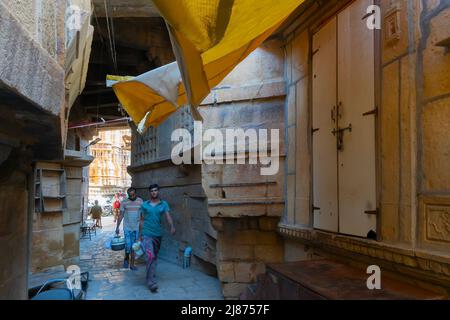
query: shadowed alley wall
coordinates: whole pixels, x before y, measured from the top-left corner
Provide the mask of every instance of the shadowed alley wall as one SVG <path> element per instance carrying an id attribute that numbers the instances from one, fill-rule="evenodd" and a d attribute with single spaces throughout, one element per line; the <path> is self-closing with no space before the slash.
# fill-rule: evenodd
<path id="1" fill-rule="evenodd" d="M 217 266 L 219 278 L 223 284 L 223 291 L 225 298 L 237 298 L 247 285 L 255 281 L 258 274 L 265 273 L 265 263 L 283 261 L 283 247 L 281 238 L 276 232 L 278 221 L 284 210 L 284 114 L 285 86 L 283 76 L 283 52 L 280 42 L 272 40 L 265 43 L 242 62 L 210 95 L 202 104 L 200 111 L 204 119 L 204 129 L 219 129 L 225 138 L 225 129 L 268 129 L 268 140 L 271 141 L 271 129 L 279 129 L 280 147 L 279 169 L 273 176 L 263 176 L 260 171 L 261 165 L 250 165 L 247 158 L 245 165 L 229 164 L 202 164 L 202 185 L 208 198 L 208 211 L 214 227 L 218 231 L 217 246 Z M 245 154 L 237 154 L 233 157 L 248 156 L 248 148 Z M 226 141 L 227 144 L 236 145 L 237 141 Z"/>
<path id="2" fill-rule="evenodd" d="M 29 213 L 33 211 L 33 188 L 28 187 L 34 183 L 32 179 L 32 160 L 36 157 L 58 158 L 62 156 L 62 145 L 60 119 L 61 112 L 64 101 L 64 85 L 63 54 L 61 50 L 64 46 L 64 6 L 59 2 L 47 3 L 37 9 L 31 1 L 2 1 L 0 3 L 0 48 L 5 53 L 0 54 L 0 189 L 0 238 L 3 244 L 1 250 L 0 299 L 27 299 L 28 268 L 31 239 L 31 217 Z"/>
<path id="3" fill-rule="evenodd" d="M 57 256 L 70 260 L 77 255 L 77 237 L 78 228 L 73 229 L 73 219 L 63 219 L 62 212 L 56 220 L 43 218 L 33 226 L 33 216 L 35 212 L 36 193 L 33 166 L 38 161 L 67 161 L 76 166 L 72 161 L 79 157 L 84 164 L 90 160 L 83 158 L 85 154 L 76 154 L 64 150 L 69 112 L 72 103 L 84 85 L 83 79 L 87 69 L 83 63 L 89 55 L 90 44 L 87 35 L 93 28 L 86 28 L 80 35 L 81 42 L 74 46 L 67 46 L 81 51 L 66 60 L 66 1 L 20 1 L 0 0 L 0 7 L 0 97 L 0 183 L 1 187 L 0 200 L 1 239 L 5 245 L 1 250 L 0 299 L 27 299 L 28 277 L 31 270 L 32 240 L 32 230 L 51 229 L 51 224 L 57 221 L 62 232 L 51 234 L 48 238 L 56 236 L 61 238 L 57 243 L 63 243 L 65 237 L 71 244 L 60 249 L 60 245 L 49 245 L 50 257 Z M 48 242 L 34 241 L 39 249 L 45 249 Z M 47 263 L 45 251 L 40 260 L 43 265 Z M 90 2 L 80 0 L 76 3 L 90 4 Z M 89 19 L 84 19 L 85 25 L 89 26 Z"/>

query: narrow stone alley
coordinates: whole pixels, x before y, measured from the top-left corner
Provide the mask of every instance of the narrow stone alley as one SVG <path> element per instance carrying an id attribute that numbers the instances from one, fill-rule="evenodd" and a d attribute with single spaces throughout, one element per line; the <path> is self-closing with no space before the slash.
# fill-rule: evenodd
<path id="1" fill-rule="evenodd" d="M 107 248 L 107 243 L 114 234 L 114 228 L 113 216 L 103 218 L 103 229 L 97 229 L 96 235 L 92 235 L 91 239 L 87 238 L 80 240 L 80 267 L 82 272 L 89 271 L 89 281 L 86 298 L 88 300 L 206 300 L 216 300 L 223 299 L 220 282 L 215 278 L 193 269 L 184 269 L 179 265 L 166 261 L 163 256 L 159 257 L 157 268 L 157 277 L 159 285 L 158 293 L 151 293 L 145 284 L 145 264 L 142 259 L 138 261 L 138 271 L 122 268 L 124 251 L 113 251 Z"/>
<path id="2" fill-rule="evenodd" d="M 0 267 L 0 300 L 198 300 L 254 300 L 305 300 L 450 299 L 450 0 L 237 0 L 233 1 L 179 0 L 0 0 Z M 111 213 L 124 219 L 123 228 L 154 240 L 145 242 L 147 255 L 153 263 L 156 249 L 161 243 L 156 270 L 159 292 L 153 293 L 147 288 L 145 260 L 138 261 L 136 271 L 123 268 L 124 252 L 107 248 L 116 231 Z M 90 275 L 87 290 L 80 290 L 70 281 L 74 265 Z M 103 227 L 89 239 L 82 235 L 102 213 Z M 183 256 L 191 257 L 191 267 L 183 270 Z"/>

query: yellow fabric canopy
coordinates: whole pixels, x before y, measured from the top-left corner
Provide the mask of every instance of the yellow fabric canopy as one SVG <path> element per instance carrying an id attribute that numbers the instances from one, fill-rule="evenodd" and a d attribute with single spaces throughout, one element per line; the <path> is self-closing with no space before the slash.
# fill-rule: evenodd
<path id="1" fill-rule="evenodd" d="M 152 0 L 167 23 L 173 46 L 187 92 L 189 102 L 197 107 L 209 93 L 211 89 L 221 82 L 233 69 L 240 62 L 244 59 L 275 31 L 281 24 L 304 0 L 161 0 Z"/>
<path id="2" fill-rule="evenodd" d="M 189 102 L 195 118 L 200 117 L 195 108 L 201 103 L 215 86 L 219 84 L 233 69 L 275 31 L 284 21 L 304 0 L 152 0 L 166 21 L 177 62 L 151 71 L 134 79 L 117 83 L 112 86 L 123 106 L 142 131 L 149 126 L 157 126 L 180 106 Z"/>
<path id="3" fill-rule="evenodd" d="M 156 69 L 155 69 L 136 77 L 127 77 L 107 76 L 107 81 L 117 81 L 112 85 L 113 89 L 121 104 L 135 123 L 139 132 L 142 133 L 150 126 L 156 127 L 165 120 L 181 106 L 185 105 L 188 102 L 177 63 L 175 62 Z"/>

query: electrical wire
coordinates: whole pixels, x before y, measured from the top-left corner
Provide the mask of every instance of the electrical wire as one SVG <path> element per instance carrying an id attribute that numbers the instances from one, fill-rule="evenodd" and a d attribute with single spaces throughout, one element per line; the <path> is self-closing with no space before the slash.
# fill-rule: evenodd
<path id="1" fill-rule="evenodd" d="M 104 0 L 105 15 L 106 17 L 107 26 L 110 50 L 115 72 L 117 73 L 118 69 L 117 66 L 117 62 L 114 47 L 113 48 L 112 34 L 110 26 L 109 16 L 108 11 L 108 7 L 106 1 L 107 0 Z"/>
<path id="2" fill-rule="evenodd" d="M 115 61 L 115 69 L 117 75 L 118 73 L 117 54 L 116 45 L 115 33 L 114 26 L 114 22 L 113 11 L 111 5 L 111 1 L 108 1 L 108 8 L 111 13 L 110 18 L 110 23 L 112 39 L 114 53 Z"/>
<path id="3" fill-rule="evenodd" d="M 99 23 L 96 11 L 96 7 L 94 4 L 94 8 L 93 12 L 95 20 L 98 30 L 98 34 L 99 34 L 102 45 L 104 44 L 104 38 L 103 40 L 102 30 Z"/>

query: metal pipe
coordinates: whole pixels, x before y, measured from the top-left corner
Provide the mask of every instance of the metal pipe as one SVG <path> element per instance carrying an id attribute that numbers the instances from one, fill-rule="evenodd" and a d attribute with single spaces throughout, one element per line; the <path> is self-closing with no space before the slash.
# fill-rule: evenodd
<path id="1" fill-rule="evenodd" d="M 119 119 L 101 122 L 92 123 L 88 124 L 81 125 L 77 125 L 69 127 L 68 129 L 82 128 L 96 126 L 104 126 L 104 125 L 121 123 L 122 122 L 127 123 L 132 119 L 128 117 L 124 117 L 126 118 L 121 118 Z"/>

